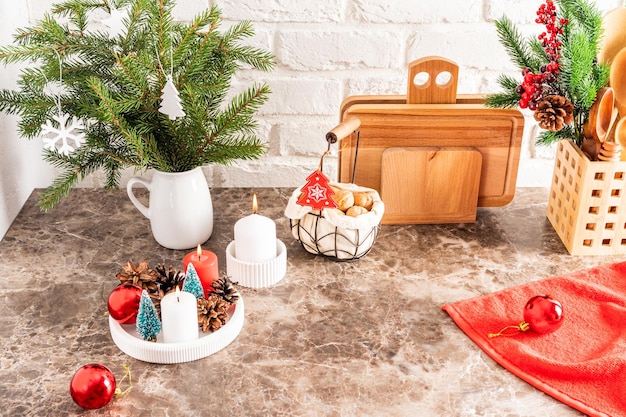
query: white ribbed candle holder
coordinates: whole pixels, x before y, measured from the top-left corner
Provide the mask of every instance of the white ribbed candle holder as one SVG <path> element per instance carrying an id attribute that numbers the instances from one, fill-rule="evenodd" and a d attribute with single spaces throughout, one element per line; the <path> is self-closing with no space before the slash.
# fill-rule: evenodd
<path id="1" fill-rule="evenodd" d="M 277 251 L 277 255 L 274 259 L 264 262 L 248 262 L 237 259 L 235 255 L 235 242 L 233 241 L 228 245 L 226 251 L 227 269 L 227 273 L 231 280 L 242 286 L 252 288 L 264 288 L 275 284 L 281 280 L 286 274 L 287 257 L 286 254 L 286 247 L 280 239 L 276 239 Z"/>

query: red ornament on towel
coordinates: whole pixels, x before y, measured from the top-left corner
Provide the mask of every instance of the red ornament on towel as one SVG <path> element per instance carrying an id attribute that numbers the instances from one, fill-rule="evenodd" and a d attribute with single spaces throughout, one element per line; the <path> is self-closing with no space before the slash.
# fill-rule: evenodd
<path id="1" fill-rule="evenodd" d="M 332 197 L 335 193 L 329 184 L 329 179 L 318 169 L 308 176 L 306 185 L 301 188 L 303 194 L 296 203 L 303 206 L 309 206 L 315 209 L 320 210 L 326 208 L 337 208 L 337 205 Z"/>
<path id="2" fill-rule="evenodd" d="M 525 304 L 523 315 L 524 321 L 515 326 L 508 326 L 497 333 L 490 333 L 487 337 L 509 336 L 514 335 L 520 332 L 524 332 L 530 329 L 536 333 L 541 334 L 545 334 L 556 330 L 562 325 L 563 319 L 563 309 L 561 303 L 550 296 L 541 294 L 533 297 Z"/>

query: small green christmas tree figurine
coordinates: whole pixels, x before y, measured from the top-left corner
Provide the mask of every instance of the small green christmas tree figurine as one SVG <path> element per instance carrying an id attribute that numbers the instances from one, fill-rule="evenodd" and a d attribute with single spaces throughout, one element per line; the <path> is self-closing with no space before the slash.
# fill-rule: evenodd
<path id="1" fill-rule="evenodd" d="M 161 330 L 161 323 L 156 309 L 147 291 L 143 290 L 141 295 L 136 324 L 137 330 L 143 339 L 149 341 L 156 342 L 157 336 Z"/>
<path id="2" fill-rule="evenodd" d="M 82 179 L 100 169 L 106 173 L 106 187 L 118 187 L 122 169 L 132 167 L 139 171 L 154 169 L 164 172 L 183 172 L 208 164 L 227 164 L 238 159 L 256 159 L 265 153 L 266 145 L 257 135 L 255 113 L 270 95 L 269 85 L 262 82 L 254 83 L 239 92 L 231 91 L 233 77 L 242 66 L 267 72 L 274 66 L 272 53 L 240 42 L 254 34 L 250 21 L 241 21 L 220 32 L 221 12 L 215 5 L 186 23 L 175 22 L 171 14 L 176 0 L 64 0 L 52 6 L 52 10 L 33 26 L 18 30 L 14 45 L 0 47 L 0 64 L 27 63 L 20 75 L 17 90 L 0 90 L 0 111 L 22 116 L 17 128 L 24 138 L 34 138 L 41 135 L 43 126 L 59 113 L 59 107 L 71 119 L 81 123 L 81 146 L 68 155 L 52 149 L 44 149 L 44 158 L 62 172 L 40 197 L 39 204 L 42 209 L 51 209 Z M 102 15 L 111 15 L 111 33 L 90 26 L 90 22 L 102 20 Z M 50 94 L 48 85 L 60 82 L 60 94 Z M 64 133 L 77 133 L 73 125 L 63 128 Z"/>
<path id="3" fill-rule="evenodd" d="M 200 298 L 204 296 L 204 290 L 196 270 L 191 261 L 188 265 L 182 290 L 193 294 L 196 298 Z"/>

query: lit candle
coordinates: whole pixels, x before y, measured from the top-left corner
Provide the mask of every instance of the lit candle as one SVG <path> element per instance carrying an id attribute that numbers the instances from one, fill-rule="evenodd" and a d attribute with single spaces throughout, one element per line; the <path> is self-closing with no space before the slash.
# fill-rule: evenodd
<path id="1" fill-rule="evenodd" d="M 161 304 L 162 332 L 164 343 L 188 342 L 197 339 L 199 335 L 199 331 L 197 311 L 197 301 L 194 295 L 186 291 L 182 291 L 177 287 L 175 292 L 171 292 L 162 297 Z"/>
<path id="2" fill-rule="evenodd" d="M 258 209 L 256 194 L 254 194 L 253 199 L 253 214 L 252 214 L 237 221 L 234 227 L 235 256 L 238 260 L 249 262 L 265 262 L 276 258 L 276 226 L 274 221 L 257 213 Z"/>
<path id="3" fill-rule="evenodd" d="M 212 291 L 211 283 L 219 278 L 218 261 L 216 254 L 211 251 L 202 249 L 199 243 L 196 250 L 189 253 L 183 258 L 184 270 L 186 273 L 189 262 L 193 264 L 200 280 L 205 293 L 204 295 L 206 299 L 208 297 L 208 293 Z"/>

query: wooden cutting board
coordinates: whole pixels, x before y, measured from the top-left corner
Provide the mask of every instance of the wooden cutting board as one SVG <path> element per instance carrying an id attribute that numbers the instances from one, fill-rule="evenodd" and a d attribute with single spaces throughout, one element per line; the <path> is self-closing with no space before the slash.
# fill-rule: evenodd
<path id="1" fill-rule="evenodd" d="M 382 191 L 382 175 L 395 169 L 395 158 L 382 158 L 388 148 L 400 148 L 408 152 L 418 151 L 423 148 L 472 148 L 481 154 L 481 162 L 476 174 L 479 178 L 477 206 L 496 207 L 508 204 L 514 197 L 524 124 L 524 118 L 519 110 L 486 108 L 483 104 L 483 97 L 476 95 L 456 95 L 456 74 L 452 62 L 439 57 L 425 57 L 410 64 L 407 96 L 352 96 L 345 99 L 341 106 L 340 117 L 342 124 L 358 119 L 358 131 L 347 134 L 339 145 L 339 182 L 350 182 L 378 190 L 387 209 L 382 223 L 441 223 L 443 217 L 449 218 L 448 222 L 464 222 L 467 217 L 463 208 L 457 217 L 452 215 L 438 216 L 422 212 L 422 208 L 413 206 L 410 199 L 401 199 L 401 190 L 393 190 L 391 183 Z M 460 189 L 444 179 L 438 192 L 445 198 L 455 198 Z M 431 82 L 416 88 L 414 80 L 417 74 L 426 72 Z M 434 82 L 439 72 L 451 73 L 451 81 L 440 86 Z M 400 169 L 396 175 L 398 188 L 409 174 Z M 432 174 L 428 168 L 435 165 L 417 168 L 419 172 L 426 172 L 431 176 L 440 175 L 436 170 Z M 417 153 L 412 156 L 418 159 L 410 163 L 423 164 L 425 160 Z M 473 174 L 464 186 L 471 188 L 473 184 Z M 430 100 L 436 103 L 423 103 L 422 100 Z M 440 91 L 425 91 L 437 87 Z"/>
<path id="2" fill-rule="evenodd" d="M 475 222 L 482 161 L 482 154 L 476 148 L 436 147 L 414 147 L 412 148 L 387 148 L 382 155 L 381 187 L 380 192 L 386 206 L 385 215 L 387 223 L 432 223 Z"/>

